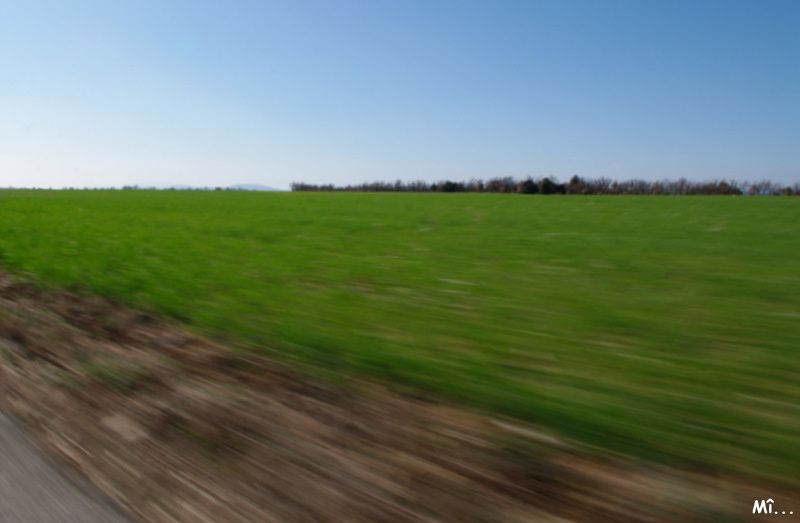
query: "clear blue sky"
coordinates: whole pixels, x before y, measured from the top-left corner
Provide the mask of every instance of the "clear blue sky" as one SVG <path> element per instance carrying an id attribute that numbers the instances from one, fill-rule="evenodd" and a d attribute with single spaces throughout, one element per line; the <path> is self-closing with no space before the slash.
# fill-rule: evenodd
<path id="1" fill-rule="evenodd" d="M 157 183 L 208 185 L 254 182 L 285 188 L 292 181 L 347 183 L 383 179 L 466 179 L 474 177 L 542 175 L 656 179 L 666 177 L 755 179 L 800 182 L 800 0 L 652 1 L 642 0 L 464 1 L 410 0 L 316 1 L 117 1 L 89 2 L 0 0 L 0 185 L 70 186 Z"/>

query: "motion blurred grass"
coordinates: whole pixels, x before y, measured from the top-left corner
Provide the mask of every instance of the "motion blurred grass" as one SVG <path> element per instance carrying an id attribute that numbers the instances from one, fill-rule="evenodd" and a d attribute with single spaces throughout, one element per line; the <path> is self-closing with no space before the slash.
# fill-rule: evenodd
<path id="1" fill-rule="evenodd" d="M 369 375 L 419 390 L 445 395 L 487 410 L 532 421 L 562 436 L 596 448 L 696 467 L 769 477 L 797 484 L 800 454 L 800 198 L 651 197 L 538 197 L 480 194 L 359 194 L 95 191 L 90 192 L 0 191 L 0 264 L 18 272 L 30 272 L 46 284 L 84 288 L 180 319 L 202 332 L 235 341 L 238 345 L 331 372 Z"/>

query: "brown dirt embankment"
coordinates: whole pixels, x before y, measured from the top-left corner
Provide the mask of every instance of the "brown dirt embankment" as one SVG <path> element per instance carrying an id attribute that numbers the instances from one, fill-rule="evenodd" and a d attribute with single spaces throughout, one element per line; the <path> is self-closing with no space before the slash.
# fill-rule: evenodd
<path id="1" fill-rule="evenodd" d="M 713 521 L 745 518 L 755 494 L 729 479 L 617 460 L 594 458 L 532 427 L 388 391 L 374 384 L 355 384 L 344 389 L 323 385 L 265 359 L 231 351 L 153 317 L 105 300 L 45 290 L 0 272 L 0 351 L 3 355 L 1 408 L 23 422 L 45 451 L 76 469 L 141 521 L 410 522 L 635 521 Z"/>

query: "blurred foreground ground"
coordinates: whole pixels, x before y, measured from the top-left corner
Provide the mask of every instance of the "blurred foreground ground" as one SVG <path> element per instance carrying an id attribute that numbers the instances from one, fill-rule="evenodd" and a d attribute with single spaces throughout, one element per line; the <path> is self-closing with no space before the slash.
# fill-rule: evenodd
<path id="1" fill-rule="evenodd" d="M 800 497 L 792 489 L 683 465 L 650 463 L 587 450 L 532 426 L 389 391 L 375 384 L 344 382 L 335 387 L 321 385 L 259 357 L 232 352 L 147 315 L 100 299 L 91 299 L 64 292 L 46 291 L 4 275 L 0 284 L 0 347 L 4 356 L 2 408 L 23 422 L 53 456 L 76 469 L 140 521 L 361 521 L 365 522 L 432 521 L 520 522 L 527 521 L 731 521 L 750 519 L 753 499 L 770 497 L 800 509 Z M 4 444 L 0 449 L 7 461 L 15 450 Z"/>

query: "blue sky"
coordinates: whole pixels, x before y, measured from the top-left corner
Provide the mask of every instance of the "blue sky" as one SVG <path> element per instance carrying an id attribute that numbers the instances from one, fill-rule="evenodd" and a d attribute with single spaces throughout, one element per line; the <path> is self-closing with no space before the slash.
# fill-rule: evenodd
<path id="1" fill-rule="evenodd" d="M 637 0 L 471 1 L 403 0 L 246 2 L 160 1 L 50 2 L 0 0 L 0 186 L 97 186 L 158 183 L 208 185 L 259 183 L 285 188 L 292 181 L 345 183 L 385 179 L 467 179 L 474 177 L 543 175 L 657 179 L 666 177 L 755 179 L 800 182 L 800 1 L 653 1 Z"/>

